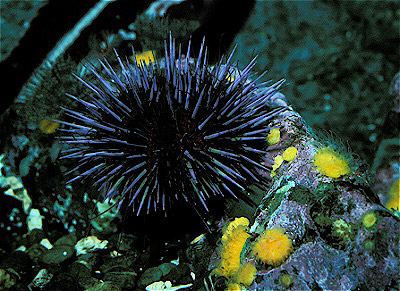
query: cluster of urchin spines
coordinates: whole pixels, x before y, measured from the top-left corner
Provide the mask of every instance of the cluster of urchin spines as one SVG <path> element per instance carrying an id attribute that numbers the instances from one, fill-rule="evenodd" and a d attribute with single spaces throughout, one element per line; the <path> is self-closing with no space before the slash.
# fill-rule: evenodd
<path id="1" fill-rule="evenodd" d="M 193 63 L 190 57 L 190 43 L 185 56 L 181 59 L 181 48 L 177 59 L 174 41 L 170 38 L 169 45 L 165 44 L 165 58 L 163 62 L 151 64 L 139 64 L 127 60 L 123 61 L 117 56 L 119 64 L 118 73 L 106 62 L 101 62 L 105 77 L 94 69 L 90 69 L 97 79 L 97 85 L 80 80 L 93 92 L 88 101 L 69 95 L 81 104 L 84 110 L 80 111 L 63 109 L 75 122 L 60 121 L 70 127 L 62 140 L 74 146 L 65 152 L 64 158 L 78 159 L 78 166 L 71 171 L 79 170 L 80 174 L 69 182 L 89 176 L 104 194 L 105 199 L 117 198 L 119 202 L 127 199 L 137 213 L 144 207 L 148 209 L 161 207 L 164 211 L 173 200 L 182 198 L 194 207 L 207 209 L 206 201 L 210 196 L 227 195 L 246 200 L 249 185 L 264 184 L 263 172 L 269 170 L 261 164 L 265 159 L 266 137 L 270 130 L 267 123 L 284 108 L 269 109 L 265 104 L 281 85 L 282 81 L 259 91 L 264 84 L 256 85 L 257 80 L 249 81 L 255 60 L 232 78 L 234 67 L 230 65 L 233 51 L 223 65 L 223 59 L 214 67 L 207 66 L 207 52 L 203 42 L 198 56 Z"/>

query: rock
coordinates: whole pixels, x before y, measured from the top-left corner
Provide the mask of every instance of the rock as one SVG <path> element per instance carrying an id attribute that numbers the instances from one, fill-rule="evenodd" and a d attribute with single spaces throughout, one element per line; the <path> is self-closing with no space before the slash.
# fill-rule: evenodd
<path id="1" fill-rule="evenodd" d="M 25 277 L 24 279 L 30 275 L 28 274 L 32 275 L 32 267 L 33 263 L 29 256 L 25 252 L 19 251 L 14 251 L 2 261 L 0 263 L 0 268 L 6 270 L 10 270 L 12 269 L 14 274 L 18 274 L 18 276 L 22 276 Z M 32 279 L 34 275 L 33 275 L 31 279 Z"/>
<path id="2" fill-rule="evenodd" d="M 40 261 L 42 256 L 48 251 L 43 245 L 36 243 L 37 244 L 33 244 L 26 252 L 32 260 L 36 262 Z"/>
<path id="3" fill-rule="evenodd" d="M 86 291 L 121 291 L 122 289 L 116 284 L 112 282 L 101 282 L 92 287 L 85 290 Z"/>
<path id="4" fill-rule="evenodd" d="M 189 266 L 188 265 L 184 263 L 180 263 L 180 264 L 175 266 L 167 275 L 162 278 L 169 281 L 171 281 L 175 285 L 179 283 L 180 284 L 186 284 L 194 282 L 190 274 L 191 271 Z"/>
<path id="5" fill-rule="evenodd" d="M 107 272 L 104 276 L 104 280 L 106 281 L 110 281 L 117 285 L 123 290 L 128 290 L 134 288 L 137 275 L 135 272 L 127 270 L 123 270 L 119 271 L 115 271 Z"/>
<path id="6" fill-rule="evenodd" d="M 51 249 L 46 251 L 41 258 L 41 261 L 46 264 L 55 264 L 57 265 L 74 256 L 74 251 L 73 247 L 66 245 L 56 245 Z"/>
<path id="7" fill-rule="evenodd" d="M 52 279 L 49 283 L 43 290 L 44 291 L 67 291 L 65 290 L 72 291 L 81 291 L 81 289 L 75 279 L 70 274 L 66 273 L 60 273 Z"/>
<path id="8" fill-rule="evenodd" d="M 63 236 L 55 242 L 55 245 L 64 245 L 73 246 L 75 245 L 77 240 L 76 235 L 76 233 L 72 233 L 68 235 Z"/>
<path id="9" fill-rule="evenodd" d="M 191 287 L 194 284 L 189 284 L 176 286 L 172 286 L 172 284 L 170 281 L 162 282 L 164 281 L 159 281 L 151 284 L 146 287 L 146 291 L 161 291 L 159 290 L 168 291 L 174 291 Z"/>
<path id="10" fill-rule="evenodd" d="M 75 246 L 76 238 L 76 234 L 71 234 L 64 236 L 59 239 L 54 243 L 54 247 L 49 250 L 46 251 L 41 258 L 41 261 L 46 264 L 59 264 L 70 258 L 74 255 L 75 251 L 74 246 Z"/>
<path id="11" fill-rule="evenodd" d="M 108 241 L 106 240 L 103 241 L 94 236 L 89 236 L 84 238 L 77 242 L 75 246 L 77 256 L 91 252 L 101 249 L 106 249 L 107 247 Z"/>
<path id="12" fill-rule="evenodd" d="M 124 290 L 127 289 L 134 288 L 137 274 L 133 268 L 137 257 L 137 253 L 133 252 L 113 258 L 106 261 L 99 269 L 104 273 L 104 281 L 111 281 L 115 283 L 119 286 Z"/>
<path id="13" fill-rule="evenodd" d="M 115 271 L 133 269 L 136 259 L 136 254 L 132 255 L 128 254 L 123 255 L 115 258 L 109 259 L 100 267 L 100 270 L 104 273 Z"/>
<path id="14" fill-rule="evenodd" d="M 169 273 L 171 273 L 169 272 L 177 266 L 171 263 L 164 263 L 157 267 L 162 271 L 162 275 L 165 276 Z"/>
<path id="15" fill-rule="evenodd" d="M 28 286 L 29 290 L 31 288 L 38 288 L 43 289 L 50 281 L 53 276 L 47 269 L 41 269 L 32 281 Z"/>
<path id="16" fill-rule="evenodd" d="M 162 276 L 162 271 L 157 267 L 154 267 L 147 269 L 140 277 L 137 283 L 138 288 L 144 288 L 152 283 L 153 283 L 160 280 Z"/>
<path id="17" fill-rule="evenodd" d="M 315 164 L 315 156 L 319 148 L 327 148 L 326 142 L 318 139 L 303 122 L 296 122 L 300 119 L 298 113 L 288 111 L 282 114 L 277 121 L 286 135 L 280 142 L 275 150 L 268 152 L 271 160 L 288 146 L 294 146 L 299 150 L 296 158 L 291 162 L 283 163 L 273 178 L 267 193 L 257 209 L 253 224 L 249 230 L 251 236 L 256 237 L 262 234 L 264 230 L 278 227 L 284 230 L 292 242 L 291 251 L 287 259 L 274 265 L 262 262 L 252 251 L 252 239 L 248 240 L 240 251 L 240 264 L 251 261 L 257 268 L 256 277 L 248 290 L 281 290 L 289 288 L 295 290 L 387 290 L 396 289 L 400 280 L 400 253 L 399 249 L 400 233 L 400 220 L 395 214 L 384 207 L 370 187 L 368 176 L 360 161 L 349 155 L 343 160 L 349 166 L 349 171 L 339 176 L 334 176 L 320 170 Z M 210 259 L 209 270 L 213 269 L 218 258 L 218 250 Z M 324 162 L 334 170 L 339 166 L 331 160 Z M 231 282 L 236 278 L 228 277 L 220 279 Z M 217 285 L 221 280 L 216 279 L 212 284 Z"/>
<path id="18" fill-rule="evenodd" d="M 97 279 L 92 277 L 91 271 L 86 264 L 76 261 L 69 266 L 69 271 L 68 271 L 71 276 L 71 277 L 76 278 L 76 282 L 83 288 L 86 289 L 91 288 L 101 282 Z"/>
<path id="19" fill-rule="evenodd" d="M 104 260 L 103 259 L 101 255 L 97 253 L 87 253 L 87 254 L 79 256 L 79 261 L 85 264 L 85 266 L 91 270 L 92 271 L 94 266 L 96 266 L 96 267 L 102 264 Z"/>
<path id="20" fill-rule="evenodd" d="M 3 269 L 0 269 L 0 287 L 2 290 L 6 290 L 9 289 L 15 285 L 16 281 L 15 277 L 10 274 L 10 273 Z"/>
<path id="21" fill-rule="evenodd" d="M 45 235 L 46 235 L 44 231 L 39 229 L 34 229 L 28 233 L 28 241 L 29 245 L 32 245 L 36 243 L 40 243 L 43 238 L 44 240 Z"/>
<path id="22" fill-rule="evenodd" d="M 40 214 L 40 210 L 31 208 L 28 216 L 27 219 L 28 232 L 33 231 L 31 230 L 37 229 L 42 230 L 42 221 L 44 217 Z"/>

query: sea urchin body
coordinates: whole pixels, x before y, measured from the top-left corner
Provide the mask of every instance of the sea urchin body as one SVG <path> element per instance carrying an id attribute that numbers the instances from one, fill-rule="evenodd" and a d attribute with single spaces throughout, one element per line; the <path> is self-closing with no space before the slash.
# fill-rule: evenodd
<path id="1" fill-rule="evenodd" d="M 81 80 L 93 93 L 85 98 L 71 96 L 81 105 L 81 110 L 63 109 L 73 120 L 60 122 L 69 127 L 61 140 L 71 145 L 62 158 L 77 159 L 77 167 L 70 172 L 80 171 L 71 181 L 91 176 L 107 200 L 113 198 L 120 202 L 128 201 L 138 215 L 142 209 L 166 209 L 174 200 L 182 199 L 197 209 L 207 210 L 206 200 L 212 196 L 229 196 L 241 199 L 248 199 L 248 186 L 264 183 L 263 172 L 269 170 L 261 164 L 265 160 L 266 138 L 271 128 L 267 126 L 270 120 L 285 108 L 269 108 L 265 102 L 277 92 L 283 81 L 263 89 L 253 81 L 249 81 L 250 71 L 255 64 L 254 60 L 234 78 L 230 78 L 234 69 L 229 63 L 232 57 L 232 53 L 225 64 L 221 61 L 214 67 L 207 66 L 207 50 L 203 43 L 198 58 L 193 61 L 190 57 L 190 44 L 186 56 L 181 57 L 181 49 L 177 52 L 172 38 L 165 50 L 165 59 L 161 62 L 139 65 L 135 62 L 123 61 L 117 56 L 119 64 L 115 69 L 107 62 L 101 62 L 102 70 L 91 69 L 97 80 L 95 85 Z"/>

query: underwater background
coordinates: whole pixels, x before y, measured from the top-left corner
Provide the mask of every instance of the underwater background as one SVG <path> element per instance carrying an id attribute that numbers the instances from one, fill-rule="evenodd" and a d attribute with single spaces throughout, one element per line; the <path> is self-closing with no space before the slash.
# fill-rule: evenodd
<path id="1" fill-rule="evenodd" d="M 319 0 L 281 1 L 196 0 L 156 1 L 59 1 L 1 0 L 0 5 L 2 95 L 0 151 L 0 238 L 0 290 L 54 290 L 143 290 L 153 282 L 168 280 L 185 290 L 213 290 L 206 284 L 193 285 L 193 268 L 171 261 L 188 255 L 186 247 L 206 231 L 200 218 L 189 209 L 182 208 L 179 214 L 164 220 L 162 213 L 150 219 L 134 216 L 127 210 L 119 212 L 105 203 L 89 183 L 65 186 L 69 178 L 64 175 L 74 163 L 59 160 L 60 152 L 68 147 L 58 141 L 60 124 L 55 121 L 63 118 L 63 107 L 77 106 L 65 94 L 77 96 L 87 94 L 87 89 L 72 74 L 91 80 L 83 62 L 96 63 L 100 57 L 115 61 L 114 49 L 121 56 L 132 57 L 132 47 L 138 54 L 149 52 L 158 60 L 164 57 L 164 41 L 170 34 L 185 47 L 191 38 L 194 51 L 198 51 L 204 35 L 211 65 L 236 47 L 233 59 L 241 70 L 257 55 L 253 71 L 259 74 L 268 71 L 260 81 L 287 79 L 280 91 L 310 127 L 328 143 L 338 143 L 363 161 L 363 171 L 367 172 L 373 189 L 385 206 L 399 190 L 400 166 L 399 157 L 400 69 L 400 10 L 398 1 L 338 1 Z M 104 5 L 69 44 L 64 45 L 60 42 L 90 10 L 100 3 Z M 210 217 L 210 221 L 218 221 L 222 216 L 232 217 L 236 207 L 251 216 L 254 209 L 227 205 L 228 210 Z M 115 250 L 115 261 L 107 263 L 106 248 Z M 41 244 L 45 238 L 55 246 L 50 251 Z M 78 264 L 78 256 L 84 256 L 87 265 Z M 193 256 L 203 267 L 209 263 Z M 163 286 L 153 290 L 178 290 Z M 213 253 L 211 245 L 203 254 Z M 213 207 L 213 211 L 220 208 L 223 202 Z M 207 276 L 196 274 L 203 280 Z"/>

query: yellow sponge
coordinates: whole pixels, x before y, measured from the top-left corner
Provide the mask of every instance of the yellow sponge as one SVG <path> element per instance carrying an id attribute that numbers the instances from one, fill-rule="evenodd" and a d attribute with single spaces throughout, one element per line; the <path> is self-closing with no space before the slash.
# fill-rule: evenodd
<path id="1" fill-rule="evenodd" d="M 314 164 L 317 169 L 321 174 L 331 178 L 337 178 L 343 175 L 350 173 L 350 169 L 347 162 L 344 157 L 343 157 L 338 153 L 328 148 L 320 148 L 314 158 Z"/>

